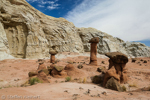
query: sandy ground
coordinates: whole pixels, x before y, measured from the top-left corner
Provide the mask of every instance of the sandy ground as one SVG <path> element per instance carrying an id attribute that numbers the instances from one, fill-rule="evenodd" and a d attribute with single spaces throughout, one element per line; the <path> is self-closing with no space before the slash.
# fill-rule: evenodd
<path id="1" fill-rule="evenodd" d="M 73 76 L 71 82 L 65 82 L 65 78 L 54 78 L 50 76 L 51 83 L 38 83 L 38 84 L 26 87 L 20 87 L 21 84 L 25 83 L 28 79 L 28 72 L 33 71 L 35 71 L 38 67 L 37 59 L 32 60 L 26 59 L 16 59 L 4 60 L 0 61 L 0 100 L 23 100 L 21 99 L 30 100 L 83 100 L 150 100 L 150 91 L 145 91 L 131 92 L 131 91 L 146 87 L 150 87 L 150 58 L 138 58 L 136 62 L 132 64 L 131 59 L 130 59 L 126 66 L 128 69 L 128 85 L 132 86 L 128 90 L 128 92 L 119 92 L 103 88 L 103 87 L 98 85 L 91 82 L 91 77 L 96 76 L 94 75 L 99 75 L 102 73 L 97 72 L 97 68 L 100 67 L 104 66 L 108 69 L 108 58 L 103 55 L 98 55 L 98 66 L 90 66 L 89 63 L 90 59 L 89 57 L 89 53 L 80 54 L 76 53 L 64 53 L 57 55 L 57 60 L 59 60 L 59 64 L 63 66 L 67 65 L 70 62 L 74 62 L 74 67 L 77 67 L 81 63 L 84 67 L 81 69 L 79 69 L 81 73 L 78 74 Z M 86 82 L 85 83 L 73 81 L 75 78 L 79 78 L 82 80 L 86 78 Z M 49 59 L 46 59 L 45 65 L 50 67 Z M 146 64 L 145 62 L 141 60 L 146 60 L 147 62 Z M 101 62 L 104 61 L 104 64 Z M 87 92 L 90 90 L 90 93 Z"/>

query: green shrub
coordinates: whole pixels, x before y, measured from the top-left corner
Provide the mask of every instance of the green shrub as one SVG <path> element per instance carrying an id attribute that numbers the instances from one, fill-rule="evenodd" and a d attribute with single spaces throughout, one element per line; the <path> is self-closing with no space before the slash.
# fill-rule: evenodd
<path id="1" fill-rule="evenodd" d="M 86 83 L 86 78 L 84 78 L 83 81 L 83 83 Z"/>
<path id="2" fill-rule="evenodd" d="M 70 78 L 72 77 L 68 76 L 65 78 L 67 83 L 69 81 L 72 79 Z"/>
<path id="3" fill-rule="evenodd" d="M 124 86 L 122 86 L 122 90 L 125 91 L 126 91 L 126 87 Z"/>
<path id="4" fill-rule="evenodd" d="M 29 81 L 29 84 L 32 85 L 36 84 L 37 83 L 43 83 L 39 78 L 35 77 L 33 79 L 32 77 Z"/>

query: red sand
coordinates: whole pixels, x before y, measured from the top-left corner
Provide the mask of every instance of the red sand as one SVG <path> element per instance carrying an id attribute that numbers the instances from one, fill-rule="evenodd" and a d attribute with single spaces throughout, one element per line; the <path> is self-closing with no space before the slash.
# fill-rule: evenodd
<path id="1" fill-rule="evenodd" d="M 37 99 L 44 100 L 126 100 L 150 100 L 150 91 L 130 92 L 119 92 L 107 89 L 104 88 L 95 84 L 91 83 L 91 77 L 97 75 L 98 75 L 102 74 L 96 71 L 98 67 L 103 66 L 107 67 L 108 69 L 108 58 L 98 58 L 98 66 L 92 66 L 88 65 L 90 60 L 90 58 L 85 56 L 79 56 L 77 57 L 70 57 L 62 59 L 58 63 L 63 66 L 67 65 L 69 61 L 70 62 L 74 62 L 74 66 L 76 67 L 81 63 L 83 63 L 83 68 L 78 70 L 83 73 L 73 75 L 72 80 L 76 78 L 81 80 L 86 79 L 86 83 L 78 83 L 74 81 L 70 82 L 64 82 L 66 78 L 54 78 L 50 76 L 51 83 L 41 83 L 31 86 L 25 87 L 21 87 L 19 86 L 28 80 L 28 72 L 31 71 L 35 71 L 38 67 L 37 59 L 35 60 L 16 59 L 6 60 L 0 61 L 0 96 L 0 100 L 3 100 L 4 96 L 6 96 L 5 100 L 23 100 L 21 99 L 29 100 L 34 98 L 34 100 L 39 100 Z M 130 87 L 130 91 L 145 87 L 149 87 L 150 85 L 150 58 L 138 58 L 138 60 L 134 63 L 132 63 L 130 59 L 126 66 L 128 69 L 128 84 L 137 87 Z M 50 66 L 49 59 L 47 59 L 45 63 L 46 66 Z M 142 60 L 140 59 L 147 60 L 147 63 L 142 63 L 144 62 L 139 60 Z M 86 94 L 89 88 L 91 90 L 90 94 Z M 107 95 L 103 95 L 102 92 L 106 91 Z M 105 61 L 105 64 L 102 64 L 101 61 Z M 28 99 L 27 96 L 31 96 Z M 84 89 L 79 89 L 80 87 Z"/>

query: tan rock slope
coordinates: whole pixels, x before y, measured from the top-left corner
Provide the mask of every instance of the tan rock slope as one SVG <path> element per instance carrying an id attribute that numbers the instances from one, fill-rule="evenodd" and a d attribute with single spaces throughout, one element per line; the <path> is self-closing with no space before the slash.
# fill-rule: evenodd
<path id="1" fill-rule="evenodd" d="M 119 51 L 130 56 L 143 56 L 150 57 L 150 51 L 149 47 L 145 46 L 144 44 L 138 43 L 126 43 L 122 40 L 121 39 L 112 37 L 112 36 L 105 33 L 92 28 L 76 28 L 73 23 L 70 22 L 63 18 L 56 18 L 49 16 L 46 15 L 37 10 L 30 5 L 24 0 L 0 0 L 0 59 L 3 59 L 13 57 L 11 56 L 18 58 L 36 58 L 49 57 L 49 51 L 50 49 L 54 49 L 58 51 L 59 52 L 80 52 L 89 51 L 90 45 L 88 42 L 91 38 L 95 37 L 99 37 L 100 38 L 100 42 L 98 44 L 98 53 L 104 53 L 108 52 Z"/>

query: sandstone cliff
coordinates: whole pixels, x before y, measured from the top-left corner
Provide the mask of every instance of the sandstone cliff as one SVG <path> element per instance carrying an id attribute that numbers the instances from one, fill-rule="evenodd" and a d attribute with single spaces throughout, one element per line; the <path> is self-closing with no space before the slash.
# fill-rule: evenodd
<path id="1" fill-rule="evenodd" d="M 4 59 L 4 56 L 10 58 L 8 57 L 25 58 L 34 58 L 49 57 L 49 50 L 51 49 L 55 49 L 60 52 L 80 52 L 89 51 L 89 47 L 88 40 L 92 38 L 93 37 L 97 36 L 101 39 L 98 45 L 98 52 L 100 53 L 104 53 L 114 51 L 121 51 L 121 52 L 126 54 L 129 56 L 145 56 L 149 57 L 150 55 L 150 49 L 146 46 L 144 44 L 138 43 L 126 43 L 122 40 L 121 39 L 112 37 L 112 36 L 92 28 L 76 28 L 73 23 L 67 21 L 66 19 L 62 18 L 56 18 L 49 16 L 46 15 L 37 10 L 30 5 L 24 0 L 0 0 L 0 55 L 1 59 Z"/>

